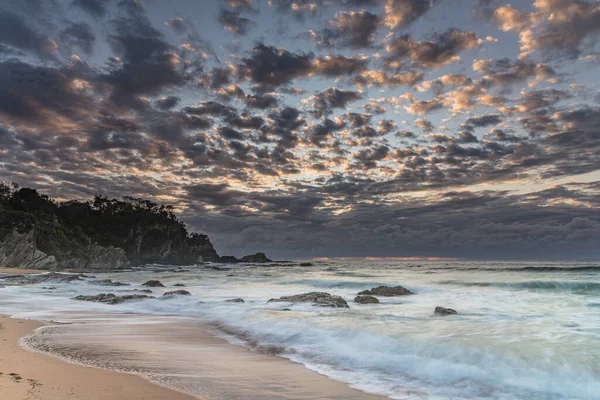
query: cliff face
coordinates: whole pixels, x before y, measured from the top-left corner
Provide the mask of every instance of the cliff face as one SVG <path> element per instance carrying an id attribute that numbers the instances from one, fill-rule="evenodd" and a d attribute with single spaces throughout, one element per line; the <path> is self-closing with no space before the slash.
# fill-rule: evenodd
<path id="1" fill-rule="evenodd" d="M 30 189 L 8 191 L 0 185 L 0 266 L 45 269 L 71 268 L 76 269 L 117 269 L 129 266 L 150 263 L 179 264 L 192 264 L 203 261 L 219 261 L 219 256 L 206 235 L 193 233 L 189 234 L 184 224 L 178 221 L 170 207 L 159 206 L 146 200 L 128 198 L 125 202 L 98 197 L 91 203 L 71 202 L 60 205 Z"/>

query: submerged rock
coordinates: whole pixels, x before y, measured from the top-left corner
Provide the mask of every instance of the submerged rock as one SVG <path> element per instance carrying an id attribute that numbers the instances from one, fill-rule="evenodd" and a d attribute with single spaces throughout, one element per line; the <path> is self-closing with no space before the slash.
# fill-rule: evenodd
<path id="1" fill-rule="evenodd" d="M 137 294 L 131 295 L 118 296 L 111 294 L 102 293 L 97 295 L 91 296 L 80 295 L 73 298 L 75 300 L 83 301 L 98 302 L 106 304 L 119 304 L 128 301 L 146 299 L 155 297 L 145 295 L 141 295 Z"/>
<path id="2" fill-rule="evenodd" d="M 232 299 L 226 300 L 226 302 L 241 303 L 244 303 L 244 300 L 241 298 L 236 298 Z"/>
<path id="3" fill-rule="evenodd" d="M 152 287 L 165 287 L 160 281 L 156 280 L 150 280 L 141 285 L 143 286 Z"/>
<path id="4" fill-rule="evenodd" d="M 313 303 L 316 305 L 330 307 L 349 308 L 348 304 L 342 297 L 334 295 L 333 296 L 328 293 L 320 292 L 311 292 L 297 295 L 280 297 L 279 299 L 271 299 L 267 302 L 280 302 L 303 303 Z"/>
<path id="5" fill-rule="evenodd" d="M 379 300 L 375 297 L 368 295 L 365 295 L 361 296 L 357 296 L 354 300 L 354 302 L 362 304 L 375 304 L 379 303 Z"/>
<path id="6" fill-rule="evenodd" d="M 177 291 L 172 291 L 164 293 L 162 297 L 167 296 L 184 295 L 191 295 L 191 293 L 185 290 L 175 290 Z"/>
<path id="7" fill-rule="evenodd" d="M 358 295 L 384 296 L 386 297 L 406 295 L 411 295 L 415 293 L 401 286 L 390 287 L 388 286 L 379 286 L 371 289 L 363 291 L 358 293 Z"/>
<path id="8" fill-rule="evenodd" d="M 40 275 L 15 275 L 5 279 L 3 282 L 5 285 L 10 286 L 34 284 L 51 282 L 54 283 L 67 283 L 80 280 L 80 274 L 67 274 L 53 273 L 54 272 Z"/>
<path id="9" fill-rule="evenodd" d="M 185 287 L 185 285 L 181 283 L 177 283 L 172 286 L 176 287 Z"/>
<path id="10" fill-rule="evenodd" d="M 456 310 L 448 308 L 441 307 L 437 306 L 434 311 L 434 315 L 443 316 L 454 315 L 458 314 Z"/>
<path id="11" fill-rule="evenodd" d="M 145 293 L 153 293 L 152 290 L 148 289 L 132 289 L 135 291 Z"/>
<path id="12" fill-rule="evenodd" d="M 304 263 L 300 263 L 299 266 L 302 267 L 309 267 L 313 266 L 313 264 L 309 262 L 302 262 Z"/>
<path id="13" fill-rule="evenodd" d="M 110 279 L 107 279 L 103 280 L 99 280 L 89 281 L 89 283 L 90 283 L 102 286 L 117 286 L 115 287 L 122 286 L 130 286 L 130 284 L 118 282 L 114 282 Z"/>

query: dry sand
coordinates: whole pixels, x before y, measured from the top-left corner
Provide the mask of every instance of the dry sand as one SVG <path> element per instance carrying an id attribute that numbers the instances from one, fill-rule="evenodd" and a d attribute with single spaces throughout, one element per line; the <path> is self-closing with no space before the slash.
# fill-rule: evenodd
<path id="1" fill-rule="evenodd" d="M 18 343 L 20 338 L 29 334 L 35 329 L 43 325 L 41 322 L 16 320 L 5 316 L 0 316 L 0 400 L 111 400 L 115 399 L 132 400 L 191 400 L 195 398 L 153 384 L 139 376 L 71 364 L 43 354 L 30 352 L 21 348 Z"/>
<path id="2" fill-rule="evenodd" d="M 51 271 L 45 270 L 25 269 L 19 268 L 0 268 L 0 274 L 17 274 L 21 275 L 34 274 L 47 273 Z"/>

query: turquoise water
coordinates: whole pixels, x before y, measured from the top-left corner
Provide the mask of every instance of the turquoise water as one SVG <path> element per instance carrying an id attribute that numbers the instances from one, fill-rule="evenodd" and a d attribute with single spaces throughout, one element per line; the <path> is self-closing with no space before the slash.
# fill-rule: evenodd
<path id="1" fill-rule="evenodd" d="M 0 312 L 24 318 L 43 318 L 70 321 L 75 316 L 114 313 L 136 313 L 141 319 L 145 315 L 169 315 L 211 324 L 217 332 L 235 343 L 288 358 L 316 371 L 369 393 L 383 394 L 394 399 L 600 399 L 600 262 L 426 262 L 422 263 L 354 261 L 317 263 L 313 267 L 236 265 L 229 272 L 190 267 L 188 271 L 133 271 L 97 275 L 98 279 L 111 279 L 133 285 L 122 287 L 102 287 L 85 282 L 0 288 Z M 183 283 L 192 295 L 167 300 L 152 299 L 112 306 L 71 300 L 75 295 L 104 293 L 127 294 L 147 279 L 158 279 L 169 287 L 152 290 L 157 297 L 170 290 L 175 283 Z M 311 291 L 323 291 L 345 297 L 350 309 L 319 308 L 306 304 L 267 303 L 267 299 Z M 357 292 L 379 285 L 402 285 L 416 293 L 412 296 L 381 298 L 378 305 L 360 305 L 352 301 Z M 437 305 L 458 310 L 457 316 L 435 317 L 432 312 Z M 136 360 L 127 360 L 127 354 L 121 354 L 124 365 L 135 367 Z M 246 303 L 226 303 L 227 298 L 242 297 Z M 43 344 L 52 349 L 52 337 L 46 337 Z M 193 376 L 194 363 L 189 363 L 187 374 Z M 193 383 L 188 379 L 184 385 L 193 392 Z"/>

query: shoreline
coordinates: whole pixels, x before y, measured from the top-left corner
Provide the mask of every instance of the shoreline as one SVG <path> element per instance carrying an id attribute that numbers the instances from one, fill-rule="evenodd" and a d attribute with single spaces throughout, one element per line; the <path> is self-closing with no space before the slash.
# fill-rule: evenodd
<path id="1" fill-rule="evenodd" d="M 128 399 L 135 400 L 169 400 L 246 399 L 279 399 L 380 400 L 388 398 L 366 393 L 313 371 L 300 364 L 284 358 L 252 351 L 246 347 L 235 345 L 211 332 L 209 327 L 184 325 L 177 327 L 186 332 L 179 340 L 194 335 L 195 345 L 200 351 L 202 358 L 196 360 L 202 364 L 202 371 L 195 379 L 201 388 L 200 395 L 183 393 L 182 388 L 166 386 L 142 374 L 126 372 L 69 360 L 69 354 L 52 353 L 22 345 L 22 339 L 31 335 L 40 327 L 49 326 L 76 329 L 70 335 L 78 335 L 76 328 L 85 329 L 86 324 L 55 325 L 43 321 L 14 319 L 0 314 L 0 393 L 13 400 L 61 400 L 65 399 L 98 400 Z M 116 332 L 108 341 L 122 338 Z M 82 334 L 83 340 L 96 340 L 101 336 L 89 338 Z M 128 347 L 127 339 L 123 338 L 120 346 Z M 153 337 L 149 336 L 145 339 L 152 343 Z M 170 344 L 177 346 L 176 340 Z"/>
<path id="2" fill-rule="evenodd" d="M 32 334 L 35 330 L 48 324 L 42 321 L 14 319 L 5 315 L 0 315 L 0 397 L 15 400 L 54 400 L 73 399 L 100 400 L 123 399 L 163 400 L 167 398 L 173 400 L 194 400 L 199 398 L 157 385 L 139 375 L 125 373 L 70 363 L 42 352 L 33 351 L 23 348 L 20 344 L 21 339 Z"/>

